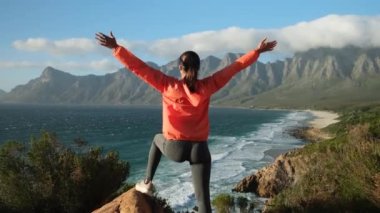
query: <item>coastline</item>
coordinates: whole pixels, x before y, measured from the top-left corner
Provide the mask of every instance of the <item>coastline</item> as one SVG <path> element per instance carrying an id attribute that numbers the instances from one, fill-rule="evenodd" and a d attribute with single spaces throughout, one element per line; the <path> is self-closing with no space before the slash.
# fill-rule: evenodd
<path id="1" fill-rule="evenodd" d="M 378 125 L 379 106 L 360 111 L 352 108 L 350 112 L 339 114 L 333 112 L 302 110 L 310 116 L 299 129 L 304 132 L 306 128 L 319 130 L 323 133 L 331 133 L 331 139 L 317 141 L 313 143 L 305 139 L 306 144 L 293 152 L 285 152 L 277 157 L 271 164 L 261 168 L 243 179 L 234 187 L 233 191 L 245 193 L 254 193 L 257 197 L 262 198 L 265 202 L 261 211 L 268 212 L 299 211 L 303 212 L 316 211 L 351 211 L 363 211 L 375 212 L 379 210 L 380 194 L 380 183 L 377 154 L 379 149 L 379 129 L 370 129 Z M 348 197 L 347 191 L 342 189 L 354 189 Z M 357 197 L 362 197 L 358 202 Z M 349 116 L 350 120 L 345 120 Z M 279 151 L 275 149 L 273 153 Z"/>
<path id="2" fill-rule="evenodd" d="M 311 110 L 301 110 L 312 114 L 313 118 L 305 124 L 307 126 L 299 127 L 291 130 L 290 129 L 288 133 L 294 137 L 300 139 L 305 140 L 305 142 L 316 142 L 332 138 L 330 134 L 322 130 L 324 128 L 332 124 L 339 122 L 338 117 L 339 119 L 339 114 L 331 111 Z M 264 154 L 269 156 L 275 159 L 282 154 L 284 154 L 290 151 L 289 149 L 281 149 L 276 148 L 270 149 L 265 151 Z"/>
<path id="3" fill-rule="evenodd" d="M 295 149 L 290 149 L 272 148 L 264 152 L 265 155 L 270 157 L 273 159 L 270 164 L 258 170 L 254 173 L 246 177 L 236 184 L 232 190 L 238 192 L 254 192 L 259 197 L 266 199 L 273 197 L 285 187 L 301 176 L 304 169 L 305 163 L 302 158 L 292 158 L 289 154 L 293 152 Z M 311 114 L 311 118 L 307 119 L 305 124 L 286 131 L 287 133 L 295 138 L 303 140 L 304 144 L 322 141 L 334 137 L 322 129 L 339 121 L 339 116 L 337 113 L 329 111 L 307 110 L 294 110 L 300 112 L 306 112 Z M 301 146 L 297 149 L 303 149 L 303 146 Z"/>
<path id="4" fill-rule="evenodd" d="M 303 109 L 305 110 L 300 109 L 296 109 L 278 108 L 251 108 L 247 107 L 246 109 L 263 110 L 270 110 L 291 111 L 304 111 L 310 113 L 314 118 L 307 123 L 307 127 L 313 128 L 322 129 L 332 124 L 339 122 L 338 117 L 339 119 L 339 114 L 335 112 L 331 111 L 323 110 L 319 110 Z M 239 107 L 241 108 L 246 108 L 244 107 Z M 240 108 L 236 107 L 234 108 Z"/>

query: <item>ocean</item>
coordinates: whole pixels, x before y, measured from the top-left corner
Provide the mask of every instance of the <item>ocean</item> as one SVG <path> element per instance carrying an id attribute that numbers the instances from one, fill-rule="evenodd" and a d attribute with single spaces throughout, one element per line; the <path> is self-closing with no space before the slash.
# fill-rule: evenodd
<path id="1" fill-rule="evenodd" d="M 117 150 L 121 159 L 130 162 L 131 168 L 127 182 L 133 183 L 143 179 L 150 145 L 155 134 L 161 132 L 161 108 L 157 106 L 48 106 L 26 105 L 0 105 L 0 143 L 10 140 L 29 141 L 31 136 L 39 136 L 42 130 L 56 133 L 61 143 L 68 144 L 79 138 L 84 140 L 91 146 L 102 146 L 105 151 L 112 150 Z M 233 186 L 246 176 L 271 163 L 274 159 L 268 151 L 279 150 L 284 151 L 303 146 L 304 142 L 289 135 L 287 129 L 305 125 L 312 117 L 311 113 L 305 111 L 265 110 L 234 108 L 217 108 L 211 107 L 209 112 L 211 129 L 208 143 L 212 158 L 212 166 L 210 187 L 211 198 L 220 193 L 230 193 Z M 170 205 L 176 210 L 182 210 L 191 209 L 195 204 L 189 164 L 172 162 L 162 157 L 155 176 L 154 183 L 160 197 L 167 199 Z M 252 199 L 252 195 L 243 194 L 242 195 Z"/>

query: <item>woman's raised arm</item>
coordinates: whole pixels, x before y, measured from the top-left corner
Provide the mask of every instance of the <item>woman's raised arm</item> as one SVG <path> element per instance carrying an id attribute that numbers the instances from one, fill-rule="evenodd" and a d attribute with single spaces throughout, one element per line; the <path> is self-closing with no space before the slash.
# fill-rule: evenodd
<path id="1" fill-rule="evenodd" d="M 258 45 L 257 47 L 239 58 L 231 64 L 224 68 L 218 71 L 211 76 L 203 80 L 207 81 L 208 93 L 212 94 L 216 92 L 229 82 L 232 77 L 239 72 L 252 64 L 256 62 L 260 54 L 261 53 L 269 51 L 272 51 L 277 44 L 277 41 L 273 41 L 267 42 L 265 37 Z"/>
<path id="2" fill-rule="evenodd" d="M 105 47 L 109 48 L 113 50 L 113 55 L 127 68 L 138 77 L 162 93 L 170 77 L 166 75 L 159 70 L 157 70 L 149 66 L 144 62 L 128 50 L 122 46 L 118 45 L 116 39 L 111 31 L 109 36 L 104 34 L 99 32 L 100 33 L 96 33 L 96 38 L 99 44 Z"/>

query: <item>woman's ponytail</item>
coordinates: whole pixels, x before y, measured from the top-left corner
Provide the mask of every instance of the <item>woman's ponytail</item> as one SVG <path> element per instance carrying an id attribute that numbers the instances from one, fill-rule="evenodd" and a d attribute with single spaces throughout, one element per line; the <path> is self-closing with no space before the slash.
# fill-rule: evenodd
<path id="1" fill-rule="evenodd" d="M 185 73 L 184 80 L 191 93 L 196 91 L 196 84 L 198 76 L 198 72 L 200 67 L 200 59 L 198 55 L 195 52 L 191 51 L 186 51 L 181 55 L 179 59 L 179 63 L 182 67 Z"/>
<path id="2" fill-rule="evenodd" d="M 196 88 L 195 89 L 195 84 L 197 80 L 197 71 L 189 70 L 188 70 L 185 75 L 184 80 L 186 84 L 190 91 L 191 92 L 195 92 Z"/>

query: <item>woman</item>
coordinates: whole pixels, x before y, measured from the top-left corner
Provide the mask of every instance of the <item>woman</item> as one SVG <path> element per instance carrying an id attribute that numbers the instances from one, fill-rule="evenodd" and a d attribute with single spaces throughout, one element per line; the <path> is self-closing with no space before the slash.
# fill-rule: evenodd
<path id="1" fill-rule="evenodd" d="M 208 111 L 211 96 L 220 89 L 237 73 L 241 70 L 247 67 L 256 61 L 261 53 L 273 50 L 277 43 L 276 41 L 266 42 L 265 38 L 259 43 L 258 47 L 239 58 L 235 62 L 204 79 L 198 79 L 198 71 L 200 67 L 200 58 L 194 51 L 185 51 L 179 58 L 179 67 L 181 78 L 179 79 L 166 75 L 158 70 L 152 68 L 123 47 L 118 45 L 116 40 L 111 31 L 110 36 L 97 32 L 96 37 L 100 45 L 113 49 L 113 53 L 116 58 L 132 72 L 141 79 L 157 90 L 162 94 L 163 122 L 162 134 L 157 134 L 154 138 L 150 149 L 145 181 L 138 182 L 135 187 L 137 191 L 151 195 L 153 187 L 152 182 L 154 175 L 162 154 L 174 161 L 178 162 L 189 161 L 193 180 L 193 184 L 199 212 L 211 212 L 209 188 L 211 165 L 211 156 L 208 147 L 207 141 L 209 133 L 209 122 Z"/>

